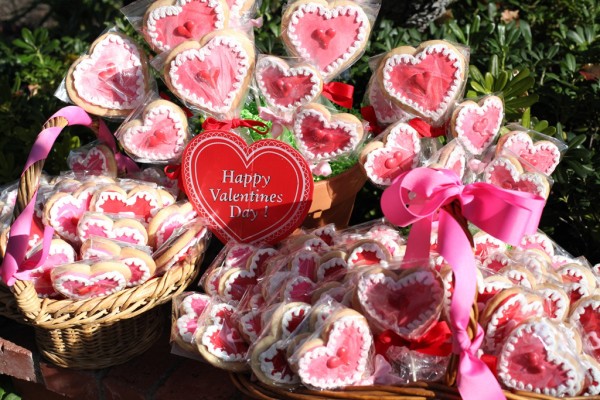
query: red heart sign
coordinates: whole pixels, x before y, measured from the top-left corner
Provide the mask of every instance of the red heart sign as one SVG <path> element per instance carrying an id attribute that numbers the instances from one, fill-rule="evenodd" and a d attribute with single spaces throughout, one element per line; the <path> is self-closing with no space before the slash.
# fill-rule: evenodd
<path id="1" fill-rule="evenodd" d="M 209 131 L 196 136 L 188 145 L 183 153 L 182 170 L 184 186 L 189 199 L 201 217 L 205 219 L 214 234 L 224 243 L 231 240 L 246 243 L 275 243 L 289 235 L 302 223 L 308 212 L 312 201 L 313 185 L 312 175 L 305 159 L 294 149 L 281 141 L 268 139 L 258 141 L 249 146 L 236 134 L 223 131 Z"/>

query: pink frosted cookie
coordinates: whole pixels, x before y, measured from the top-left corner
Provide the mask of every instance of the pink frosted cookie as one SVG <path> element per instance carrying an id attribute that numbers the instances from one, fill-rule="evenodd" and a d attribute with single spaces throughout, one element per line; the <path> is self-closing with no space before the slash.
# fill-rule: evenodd
<path id="1" fill-rule="evenodd" d="M 109 147 L 103 144 L 97 144 L 88 149 L 78 149 L 71 152 L 67 159 L 67 163 L 70 169 L 76 173 L 89 172 L 95 174 L 116 177 L 118 172 L 118 168 L 114 153 Z"/>
<path id="2" fill-rule="evenodd" d="M 198 350 L 204 359 L 215 367 L 231 371 L 244 371 L 248 369 L 246 358 L 248 350 L 248 345 L 244 340 L 237 327 L 233 319 L 233 314 L 236 312 L 234 307 L 225 303 L 218 303 L 211 305 L 207 311 L 211 314 L 203 321 L 204 325 L 196 331 L 195 338 L 195 342 Z"/>
<path id="3" fill-rule="evenodd" d="M 557 145 L 549 140 L 541 140 L 534 143 L 528 133 L 524 131 L 513 131 L 499 138 L 496 150 L 496 154 L 501 154 L 505 151 L 509 151 L 513 155 L 518 157 L 526 161 L 523 165 L 524 169 L 536 171 L 546 175 L 551 175 L 560 161 L 561 154 Z"/>
<path id="4" fill-rule="evenodd" d="M 497 367 L 499 380 L 509 388 L 528 391 L 556 397 L 575 396 L 581 391 L 584 381 L 583 371 L 572 355 L 564 350 L 564 337 L 559 329 L 547 319 L 532 319 L 517 326 L 507 338 L 500 352 Z"/>
<path id="5" fill-rule="evenodd" d="M 536 287 L 536 291 L 543 299 L 545 313 L 547 317 L 557 322 L 564 321 L 569 311 L 570 304 L 570 300 L 566 292 L 558 285 L 550 283 L 545 283 Z"/>
<path id="6" fill-rule="evenodd" d="M 164 162 L 178 159 L 182 153 L 189 135 L 187 129 L 187 117 L 180 107 L 171 102 L 164 100 L 156 100 L 145 106 L 140 119 L 133 119 L 120 128 L 119 141 L 125 150 L 131 155 L 139 159 L 149 162 Z"/>
<path id="7" fill-rule="evenodd" d="M 79 263 L 64 265 L 53 269 L 51 275 L 52 283 L 55 290 L 68 298 L 75 300 L 81 300 L 108 295 L 124 289 L 131 276 L 131 272 L 123 263 L 114 261 L 102 261 L 91 265 Z"/>
<path id="8" fill-rule="evenodd" d="M 593 273 L 588 267 L 575 263 L 565 264 L 556 271 L 562 279 L 562 280 L 565 285 L 565 289 L 572 303 L 576 302 L 583 296 L 593 294 L 597 286 L 596 278 Z"/>
<path id="9" fill-rule="evenodd" d="M 142 223 L 136 219 L 126 218 L 114 218 L 109 215 L 99 213 L 85 212 L 79 220 L 77 227 L 77 234 L 81 242 L 94 236 L 111 239 L 140 246 L 144 246 L 148 244 L 148 235 L 146 229 Z"/>
<path id="10" fill-rule="evenodd" d="M 598 295 L 584 297 L 572 305 L 569 317 L 569 322 L 578 329 L 581 333 L 584 345 L 584 349 L 586 353 L 592 356 L 598 361 L 600 360 L 600 296 Z"/>
<path id="11" fill-rule="evenodd" d="M 520 288 L 515 287 L 503 290 L 494 296 L 487 304 L 480 315 L 479 321 L 485 332 L 485 336 L 483 346 L 484 350 L 495 355 L 499 353 L 508 336 L 517 325 L 526 320 L 533 317 L 540 317 L 544 316 L 544 310 L 542 299 L 538 296 L 531 293 L 527 293 Z"/>
<path id="12" fill-rule="evenodd" d="M 501 156 L 496 158 L 486 167 L 483 177 L 483 181 L 505 189 L 526 192 L 537 195 L 544 198 L 548 197 L 550 190 L 549 182 L 545 176 L 539 173 L 533 172 L 524 172 L 522 165 L 516 158 L 512 157 Z"/>
<path id="13" fill-rule="evenodd" d="M 434 159 L 429 165 L 430 168 L 448 169 L 452 171 L 461 179 L 463 179 L 467 165 L 467 155 L 465 150 L 461 144 L 458 141 L 454 140 L 445 145 L 435 154 Z"/>
<path id="14" fill-rule="evenodd" d="M 255 78 L 259 88 L 265 99 L 268 104 L 275 109 L 282 112 L 287 112 L 292 111 L 309 103 L 317 99 L 322 90 L 323 82 L 319 72 L 310 65 L 299 65 L 291 68 L 283 59 L 273 56 L 266 56 L 259 59 L 256 65 Z"/>
<path id="15" fill-rule="evenodd" d="M 294 275 L 303 276 L 315 281 L 317 280 L 317 270 L 319 266 L 320 256 L 319 254 L 310 250 L 300 250 L 291 256 L 289 266 L 290 264 L 290 270 Z"/>
<path id="16" fill-rule="evenodd" d="M 158 273 L 163 273 L 180 263 L 185 262 L 195 261 L 198 255 L 204 251 L 206 244 L 206 237 L 208 233 L 208 229 L 199 222 L 187 224 L 178 231 L 178 236 L 173 235 L 167 243 L 160 251 L 153 254 L 156 264 Z"/>
<path id="17" fill-rule="evenodd" d="M 345 252 L 337 250 L 326 253 L 320 258 L 316 273 L 317 282 L 320 282 L 332 280 L 340 280 L 344 276 L 348 269 L 348 264 L 346 260 L 347 255 Z"/>
<path id="18" fill-rule="evenodd" d="M 130 216 L 141 219 L 147 222 L 151 219 L 154 214 L 163 207 L 162 199 L 160 194 L 154 187 L 143 185 L 135 185 L 131 190 L 126 190 L 116 185 L 110 185 L 102 188 L 95 192 L 90 203 L 90 211 L 119 215 Z"/>
<path id="19" fill-rule="evenodd" d="M 299 302 L 310 303 L 314 292 L 318 288 L 317 284 L 313 282 L 313 280 L 307 277 L 292 274 L 285 282 L 283 286 L 282 301 L 289 302 Z"/>
<path id="20" fill-rule="evenodd" d="M 507 246 L 504 242 L 483 231 L 479 231 L 473 236 L 473 240 L 475 247 L 475 256 L 481 260 L 485 260 L 490 254 L 501 251 L 506 251 Z"/>
<path id="21" fill-rule="evenodd" d="M 190 203 L 186 201 L 180 204 L 176 204 L 170 205 L 158 211 L 150 221 L 148 228 L 149 242 L 155 249 L 159 249 L 172 235 L 174 231 L 195 218 L 197 214 Z"/>
<path id="22" fill-rule="evenodd" d="M 167 51 L 188 40 L 199 40 L 207 34 L 213 31 L 226 28 L 228 24 L 229 14 L 229 8 L 224 0 L 160 0 L 152 3 L 145 13 L 143 20 L 143 33 L 146 40 L 157 52 Z"/>
<path id="23" fill-rule="evenodd" d="M 67 73 L 65 85 L 68 95 L 74 103 L 90 113 L 101 116 L 124 117 L 140 105 L 149 89 L 150 79 L 147 63 L 144 53 L 133 40 L 123 34 L 115 32 L 108 32 L 97 39 L 93 42 L 88 55 L 84 55 L 74 62 Z"/>
<path id="24" fill-rule="evenodd" d="M 297 348 L 293 355 L 295 361 L 293 365 L 303 384 L 309 387 L 320 389 L 333 389 L 358 384 L 368 371 L 369 362 L 373 352 L 373 340 L 369 326 L 365 318 L 357 312 L 350 309 L 344 309 L 331 315 L 326 321 L 321 331 L 320 337 L 307 340 Z"/>
<path id="25" fill-rule="evenodd" d="M 90 208 L 93 193 L 96 188 L 94 184 L 82 184 L 79 189 L 71 193 L 57 192 L 50 196 L 44 204 L 43 217 L 43 221 L 45 225 L 50 226 L 55 229 L 55 233 L 72 243 L 79 243 L 79 237 L 77 231 L 77 227 L 79 220 Z"/>
<path id="26" fill-rule="evenodd" d="M 201 41 L 187 41 L 174 48 L 166 58 L 164 66 L 164 78 L 167 85 L 182 101 L 207 113 L 219 115 L 226 115 L 233 111 L 244 99 L 254 68 L 254 47 L 248 38 L 241 33 L 231 30 L 219 30 L 204 36 Z"/>
<path id="27" fill-rule="evenodd" d="M 39 262 L 39 258 L 42 254 L 43 250 L 41 245 L 32 250 L 21 266 L 21 270 L 17 275 L 17 279 L 32 281 L 38 296 L 44 298 L 49 297 L 53 297 L 57 294 L 52 285 L 51 272 L 55 267 L 66 264 L 74 263 L 76 258 L 76 252 L 70 244 L 61 239 L 52 239 L 48 252 L 47 257 L 43 264 L 33 269 L 28 269 Z"/>
<path id="28" fill-rule="evenodd" d="M 420 116 L 431 122 L 437 122 L 441 120 L 453 104 L 461 95 L 464 82 L 466 78 L 467 61 L 457 48 L 444 41 L 428 41 L 422 43 L 417 49 L 407 46 L 399 47 L 387 53 L 381 61 L 377 70 L 378 80 L 381 84 L 383 93 L 407 111 Z"/>
<path id="29" fill-rule="evenodd" d="M 198 319 L 205 309 L 210 303 L 211 297 L 207 295 L 199 293 L 190 293 L 185 295 L 178 308 L 178 317 L 175 324 L 177 330 L 174 338 L 176 343 L 181 347 L 187 350 L 195 351 L 194 338 L 198 325 Z"/>
<path id="30" fill-rule="evenodd" d="M 356 242 L 348 248 L 347 253 L 348 253 L 347 260 L 349 268 L 371 265 L 384 264 L 391 260 L 391 255 L 385 246 L 381 243 L 375 240 L 369 239 L 364 239 Z"/>
<path id="31" fill-rule="evenodd" d="M 377 77 L 374 73 L 371 78 L 367 89 L 367 93 L 369 104 L 373 107 L 377 121 L 381 125 L 385 126 L 397 122 L 406 122 L 414 116 L 408 113 L 383 94 L 381 87 L 381 84 L 376 81 Z"/>
<path id="32" fill-rule="evenodd" d="M 356 287 L 355 301 L 368 319 L 381 331 L 389 329 L 405 339 L 417 339 L 427 332 L 439 318 L 442 309 L 444 292 L 439 275 L 434 270 L 413 268 L 396 273 L 388 270 L 378 269 L 365 273 L 361 276 Z"/>
<path id="33" fill-rule="evenodd" d="M 480 306 L 480 310 L 484 308 L 491 299 L 497 294 L 503 290 L 513 287 L 514 283 L 509 279 L 502 275 L 491 275 L 483 279 L 480 285 L 477 286 L 478 292 L 477 301 Z"/>
<path id="34" fill-rule="evenodd" d="M 328 109 L 318 103 L 310 103 L 296 113 L 293 128 L 293 132 L 300 152 L 311 161 L 315 161 L 331 159 L 354 150 L 360 141 L 364 133 L 361 121 L 351 114 L 345 113 L 331 114 Z"/>
<path id="35" fill-rule="evenodd" d="M 518 248 L 526 250 L 537 249 L 542 251 L 550 257 L 554 256 L 555 253 L 554 250 L 553 242 L 548 236 L 541 232 L 537 232 L 529 235 L 524 235 Z"/>
<path id="36" fill-rule="evenodd" d="M 361 153 L 360 162 L 368 178 L 375 184 L 381 186 L 389 186 L 396 177 L 402 173 L 416 167 L 418 163 L 421 150 L 420 138 L 418 132 L 408 124 L 400 122 L 390 127 L 384 135 L 382 141 L 377 140 L 371 142 L 365 146 Z"/>
<path id="37" fill-rule="evenodd" d="M 496 96 L 488 96 L 476 103 L 470 100 L 464 101 L 457 106 L 453 112 L 450 127 L 453 136 L 457 138 L 466 150 L 475 155 L 481 155 L 494 141 L 500 129 L 504 116 L 504 106 L 502 100 Z"/>
<path id="38" fill-rule="evenodd" d="M 324 78 L 329 80 L 350 66 L 356 59 L 360 57 L 368 41 L 371 27 L 368 17 L 361 6 L 354 2 L 337 0 L 330 3 L 324 0 L 300 0 L 291 3 L 282 16 L 281 33 L 283 41 L 291 55 L 315 64 Z"/>

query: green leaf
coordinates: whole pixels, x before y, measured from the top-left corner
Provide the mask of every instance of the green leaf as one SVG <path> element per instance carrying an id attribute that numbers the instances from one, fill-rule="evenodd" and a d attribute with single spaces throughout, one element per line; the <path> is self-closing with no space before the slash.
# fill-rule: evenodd
<path id="1" fill-rule="evenodd" d="M 530 109 L 529 107 L 525 109 L 521 118 L 521 125 L 526 128 L 529 128 L 531 124 L 531 107 Z"/>
<path id="2" fill-rule="evenodd" d="M 578 45 L 581 45 L 585 43 L 585 41 L 583 37 L 578 33 L 572 30 L 567 33 L 567 37 L 573 41 Z"/>
<path id="3" fill-rule="evenodd" d="M 521 31 L 523 37 L 528 48 L 531 49 L 532 41 L 532 35 L 531 28 L 528 22 L 524 20 L 520 20 L 519 23 L 519 27 Z"/>
<path id="4" fill-rule="evenodd" d="M 507 71 L 501 71 L 497 76 L 497 77 L 494 84 L 493 91 L 496 92 L 502 91 L 506 85 L 508 81 L 509 77 L 509 75 Z"/>
<path id="5" fill-rule="evenodd" d="M 489 72 L 493 75 L 495 76 L 498 75 L 499 69 L 499 61 L 498 56 L 497 54 L 493 54 L 490 59 L 489 64 Z"/>
<path id="6" fill-rule="evenodd" d="M 579 135 L 578 135 L 573 139 L 568 142 L 568 145 L 571 150 L 572 149 L 576 148 L 582 145 L 587 139 L 587 135 L 583 134 Z"/>
<path id="7" fill-rule="evenodd" d="M 482 94 L 489 93 L 483 86 L 478 83 L 474 81 L 471 81 L 470 83 L 471 87 L 479 93 L 484 93 Z"/>
<path id="8" fill-rule="evenodd" d="M 458 40 L 459 41 L 465 45 L 466 41 L 464 34 L 460 28 L 455 20 L 452 20 L 448 25 L 453 34 L 455 35 Z"/>
<path id="9" fill-rule="evenodd" d="M 485 85 L 486 91 L 490 93 L 493 92 L 494 88 L 494 79 L 491 73 L 487 72 L 485 75 Z"/>
<path id="10" fill-rule="evenodd" d="M 22 37 L 24 41 L 34 47 L 35 47 L 35 41 L 32 32 L 27 28 L 23 28 L 21 32 Z"/>
<path id="11" fill-rule="evenodd" d="M 548 121 L 544 120 L 540 120 L 542 121 L 539 121 L 534 125 L 533 130 L 540 132 L 542 132 L 547 129 L 549 125 Z"/>
<path id="12" fill-rule="evenodd" d="M 528 77 L 516 82 L 511 81 L 504 92 L 504 95 L 506 98 L 511 97 L 518 96 L 525 93 L 528 90 L 533 87 L 535 82 L 532 77 Z"/>
<path id="13" fill-rule="evenodd" d="M 527 107 L 531 107 L 533 105 L 538 102 L 539 98 L 537 95 L 529 95 L 527 96 L 514 98 L 506 101 L 505 104 L 507 108 L 511 108 L 518 109 Z"/>
<path id="14" fill-rule="evenodd" d="M 567 67 L 571 72 L 575 72 L 577 68 L 577 65 L 575 57 L 570 53 L 569 53 L 565 55 L 565 60 L 564 60 Z"/>
<path id="15" fill-rule="evenodd" d="M 474 65 L 470 65 L 469 68 L 469 73 L 472 80 L 479 82 L 483 82 L 484 80 L 483 76 L 478 68 Z"/>

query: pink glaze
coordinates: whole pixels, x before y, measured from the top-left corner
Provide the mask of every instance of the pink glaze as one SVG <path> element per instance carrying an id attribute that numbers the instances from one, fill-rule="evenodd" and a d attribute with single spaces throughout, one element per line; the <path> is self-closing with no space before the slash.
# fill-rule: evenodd
<path id="1" fill-rule="evenodd" d="M 177 158 L 183 151 L 187 135 L 187 131 L 183 123 L 181 114 L 173 108 L 165 106 L 158 106 L 145 113 L 143 121 L 143 125 L 132 126 L 123 132 L 119 140 L 129 153 L 143 160 L 156 161 L 168 161 Z"/>
<path id="2" fill-rule="evenodd" d="M 524 174 L 520 174 L 518 170 L 509 162 L 503 163 L 500 162 L 501 158 L 494 160 L 488 167 L 489 169 L 485 176 L 485 181 L 501 188 L 509 190 L 513 190 L 531 193 L 542 197 L 546 197 L 546 189 L 543 183 L 544 178 L 538 174 L 532 175 Z M 494 168 L 489 168 L 492 164 Z"/>
<path id="3" fill-rule="evenodd" d="M 320 264 L 317 270 L 317 282 L 326 281 L 330 279 L 336 280 L 342 277 L 345 272 L 348 268 L 348 264 L 343 258 L 335 257 L 324 262 Z"/>
<path id="4" fill-rule="evenodd" d="M 315 6 L 313 12 L 306 12 L 307 7 L 301 7 L 294 12 L 288 27 L 288 36 L 291 40 L 293 51 L 299 56 L 316 64 L 324 76 L 330 76 L 350 60 L 359 55 L 362 48 L 368 38 L 368 20 L 360 7 L 352 6 L 347 8 L 352 10 L 349 16 L 342 6 L 333 8 L 341 12 L 335 18 L 330 10 L 319 4 L 310 4 Z"/>
<path id="5" fill-rule="evenodd" d="M 421 58 L 417 64 L 405 63 L 400 63 L 391 69 L 389 79 L 387 79 L 400 98 L 411 100 L 427 112 L 435 112 L 447 101 L 443 98 L 449 94 L 453 86 L 457 84 L 455 77 L 454 77 L 458 70 L 453 61 L 449 59 L 440 52 L 435 52 Z"/>
<path id="6" fill-rule="evenodd" d="M 582 313 L 579 316 L 578 324 L 582 329 L 582 336 L 586 344 L 587 352 L 592 355 L 598 360 L 600 360 L 600 317 L 599 312 L 600 310 L 597 305 L 595 306 L 591 304 L 584 308 Z"/>
<path id="7" fill-rule="evenodd" d="M 294 332 L 302 323 L 309 312 L 310 312 L 311 308 L 308 304 L 303 304 L 294 307 L 291 309 L 286 311 L 284 315 L 285 318 L 282 320 L 283 336 L 287 337 L 294 333 Z"/>
<path id="8" fill-rule="evenodd" d="M 375 81 L 375 75 L 369 87 L 368 93 L 370 105 L 374 108 L 377 120 L 380 124 L 387 125 L 399 121 L 407 121 L 412 116 L 394 103 L 388 98 L 385 97 L 378 82 Z"/>
<path id="9" fill-rule="evenodd" d="M 127 196 L 117 192 L 106 192 L 101 194 L 95 204 L 95 211 L 111 214 L 120 214 L 129 215 L 149 221 L 155 211 L 160 208 L 160 201 L 154 197 L 153 193 L 143 192 L 138 192 L 132 196 Z"/>
<path id="10" fill-rule="evenodd" d="M 315 279 L 318 265 L 319 261 L 319 255 L 311 251 L 300 251 L 294 255 L 291 263 L 292 267 L 292 272 L 295 274 L 306 277 L 310 279 Z"/>
<path id="11" fill-rule="evenodd" d="M 174 232 L 176 230 L 182 227 L 185 223 L 187 221 L 191 220 L 180 214 L 173 214 L 157 229 L 156 238 L 156 248 L 159 248 L 170 239 Z"/>
<path id="12" fill-rule="evenodd" d="M 297 69 L 291 68 L 286 70 L 280 65 L 274 63 L 264 68 L 257 67 L 257 79 L 260 87 L 269 102 L 281 109 L 296 108 L 312 101 L 320 92 L 320 78 L 315 76 L 316 71 L 313 69 Z M 297 75 L 291 74 L 295 71 Z"/>
<path id="13" fill-rule="evenodd" d="M 262 248 L 257 250 L 252 256 L 249 261 L 248 269 L 253 272 L 259 277 L 265 273 L 266 263 L 270 258 L 277 254 L 277 250 L 270 248 Z"/>
<path id="14" fill-rule="evenodd" d="M 287 343 L 284 341 L 277 341 L 271 345 L 268 349 L 259 356 L 261 363 L 260 369 L 268 378 L 274 382 L 291 382 L 297 379 L 288 362 L 287 351 Z M 267 356 L 266 352 L 274 352 L 273 356 Z"/>
<path id="15" fill-rule="evenodd" d="M 73 241 L 78 241 L 77 228 L 80 219 L 87 210 L 88 212 L 91 196 L 86 191 L 82 196 L 76 197 L 69 195 L 60 199 L 52 205 L 49 211 L 48 223 L 55 229 L 56 233 L 68 240 Z"/>
<path id="16" fill-rule="evenodd" d="M 291 302 L 299 302 L 310 303 L 312 294 L 316 287 L 315 283 L 314 283 L 308 278 L 299 276 L 293 279 L 287 283 L 285 293 L 285 300 Z"/>
<path id="17" fill-rule="evenodd" d="M 231 247 L 227 253 L 226 257 L 224 262 L 226 267 L 235 267 L 244 268 L 248 260 L 252 255 L 256 249 L 254 246 L 242 244 L 236 244 Z"/>
<path id="18" fill-rule="evenodd" d="M 154 9 L 149 16 L 145 28 L 146 36 L 155 47 L 162 51 L 170 50 L 179 44 L 187 40 L 198 40 L 214 30 L 224 28 L 224 10 L 219 1 L 211 0 L 187 0 L 185 1 L 179 1 L 173 6 L 165 6 Z M 175 11 L 175 15 L 166 15 L 165 10 Z"/>
<path id="19" fill-rule="evenodd" d="M 382 329 L 390 329 L 402 337 L 410 339 L 418 338 L 431 328 L 439 316 L 443 299 L 443 293 L 440 282 L 431 277 L 423 282 L 421 277 L 414 282 L 409 282 L 409 277 L 416 277 L 414 273 L 396 280 L 390 277 L 379 276 L 374 279 L 370 277 L 361 279 L 358 286 L 358 297 L 362 307 L 369 319 L 375 321 Z M 425 274 L 425 271 L 419 271 L 418 274 Z M 409 327 L 410 323 L 415 325 Z"/>
<path id="20" fill-rule="evenodd" d="M 233 39 L 217 36 L 211 40 L 203 47 L 199 49 L 190 49 L 180 52 L 171 63 L 169 74 L 174 88 L 179 97 L 183 100 L 215 113 L 227 113 L 234 104 L 234 98 L 238 96 L 241 91 L 246 89 L 240 83 L 249 72 L 250 62 L 248 55 L 239 43 Z M 224 41 L 230 41 L 232 47 L 228 46 Z"/>
<path id="21" fill-rule="evenodd" d="M 84 58 L 75 68 L 73 74 L 73 85 L 79 96 L 87 102 L 104 108 L 120 110 L 135 108 L 141 101 L 145 93 L 145 84 L 141 56 L 136 46 L 131 42 L 113 34 L 109 34 L 100 42 L 95 44 L 93 51 L 88 58 Z"/>
<path id="22" fill-rule="evenodd" d="M 92 147 L 89 151 L 80 153 L 68 158 L 68 161 L 70 169 L 75 172 L 81 172 L 88 171 L 99 174 L 107 174 L 111 175 L 115 173 L 115 171 L 109 171 L 107 157 L 98 147 Z"/>
<path id="23" fill-rule="evenodd" d="M 240 270 L 236 273 L 232 273 L 228 278 L 223 284 L 225 287 L 224 292 L 222 293 L 225 298 L 232 301 L 239 302 L 243 297 L 246 292 L 257 283 L 257 276 L 252 272 L 244 270 Z"/>
<path id="24" fill-rule="evenodd" d="M 468 104 L 460 109 L 456 118 L 455 131 L 457 135 L 465 147 L 474 154 L 480 155 L 491 145 L 499 131 L 502 120 L 504 115 L 502 101 L 496 97 L 490 97 L 484 101 L 482 106 Z"/>
<path id="25" fill-rule="evenodd" d="M 506 249 L 506 245 L 501 241 L 486 233 L 474 236 L 475 252 L 475 256 L 482 260 L 486 259 L 490 255 L 501 250 Z"/>
<path id="26" fill-rule="evenodd" d="M 304 383 L 316 387 L 326 389 L 355 384 L 363 377 L 368 361 L 372 340 L 368 326 L 363 319 L 354 317 L 346 317 L 334 322 L 332 330 L 329 334 L 327 342 L 322 346 L 317 346 L 302 353 L 298 362 L 298 373 Z"/>
<path id="27" fill-rule="evenodd" d="M 207 338 L 217 351 L 222 351 L 228 355 L 233 355 L 246 354 L 248 350 L 248 346 L 241 336 L 240 332 L 230 323 L 226 323 L 220 326 L 210 325 L 215 327 L 214 331 L 210 334 Z"/>
<path id="28" fill-rule="evenodd" d="M 262 330 L 262 314 L 257 310 L 252 310 L 245 314 L 240 318 L 240 328 L 243 333 L 250 339 L 250 342 L 255 342 L 260 334 Z"/>
<path id="29" fill-rule="evenodd" d="M 102 296 L 123 289 L 123 287 L 119 281 L 119 280 L 108 278 L 99 279 L 85 275 L 79 274 L 66 274 L 59 277 L 62 281 L 62 288 L 61 293 L 68 297 L 76 299 L 85 299 Z M 56 282 L 56 277 L 53 281 Z"/>
<path id="30" fill-rule="evenodd" d="M 135 286 L 143 283 L 151 278 L 150 271 L 149 267 L 141 260 L 133 258 L 128 259 L 120 260 L 127 266 L 131 272 L 131 277 L 127 285 L 129 287 Z"/>
<path id="31" fill-rule="evenodd" d="M 502 150 L 507 150 L 526 161 L 523 166 L 527 171 L 533 169 L 547 175 L 552 173 L 560 161 L 560 152 L 557 146 L 553 143 L 546 140 L 542 140 L 535 143 L 527 133 L 523 131 L 513 131 L 502 145 Z"/>
<path id="32" fill-rule="evenodd" d="M 305 148 L 309 158 L 316 159 L 330 158 L 336 155 L 353 149 L 358 140 L 356 136 L 356 127 L 347 124 L 341 125 L 335 122 L 329 123 L 320 114 L 310 113 L 305 113 L 300 123 L 297 122 L 294 129 L 296 137 L 300 144 Z"/>

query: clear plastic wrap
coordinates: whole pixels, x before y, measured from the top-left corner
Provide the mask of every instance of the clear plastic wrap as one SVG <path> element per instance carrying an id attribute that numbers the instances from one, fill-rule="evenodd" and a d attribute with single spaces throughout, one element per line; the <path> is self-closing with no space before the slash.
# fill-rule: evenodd
<path id="1" fill-rule="evenodd" d="M 368 42 L 372 27 L 380 7 L 380 1 L 358 2 L 351 1 L 333 2 L 322 0 L 290 0 L 283 11 L 281 26 L 281 37 L 290 55 L 310 62 L 318 68 L 325 81 L 330 81 L 352 65 L 355 61 L 361 57 Z"/>
<path id="2" fill-rule="evenodd" d="M 168 240 L 160 247 L 156 248 L 152 256 L 155 261 L 157 268 L 157 275 L 163 274 L 170 269 L 175 267 L 183 263 L 195 262 L 204 251 L 208 245 L 210 237 L 210 232 L 198 217 L 188 222 L 176 229 Z"/>
<path id="3" fill-rule="evenodd" d="M 116 178 L 118 173 L 118 167 L 114 152 L 106 145 L 99 142 L 94 142 L 71 151 L 67 157 L 67 164 L 72 171 L 76 173 L 86 173 L 98 175 L 108 176 Z"/>
<path id="4" fill-rule="evenodd" d="M 188 127 L 188 121 L 185 112 L 177 105 L 169 101 L 158 98 L 153 95 L 146 98 L 142 104 L 132 112 L 116 132 L 115 136 L 125 151 L 134 161 L 153 164 L 178 163 L 185 147 L 191 136 Z"/>
<path id="5" fill-rule="evenodd" d="M 77 59 L 71 66 L 63 82 L 56 91 L 55 96 L 62 100 L 79 106 L 89 113 L 100 116 L 114 118 L 124 118 L 143 102 L 144 97 L 151 91 L 156 91 L 156 83 L 150 73 L 147 59 L 143 49 L 133 40 L 115 28 L 111 28 L 105 32 L 93 42 L 88 52 Z"/>
<path id="6" fill-rule="evenodd" d="M 102 237 L 138 246 L 144 246 L 148 245 L 148 233 L 144 221 L 137 219 L 115 215 L 91 212 L 84 212 L 80 218 L 77 225 L 77 235 L 82 242 L 93 236 Z"/>
<path id="7" fill-rule="evenodd" d="M 211 297 L 205 294 L 196 292 L 184 292 L 172 299 L 172 319 L 170 340 L 173 345 L 186 352 L 193 353 L 197 352 L 197 347 L 194 340 L 198 324 L 198 320 L 211 301 Z"/>

